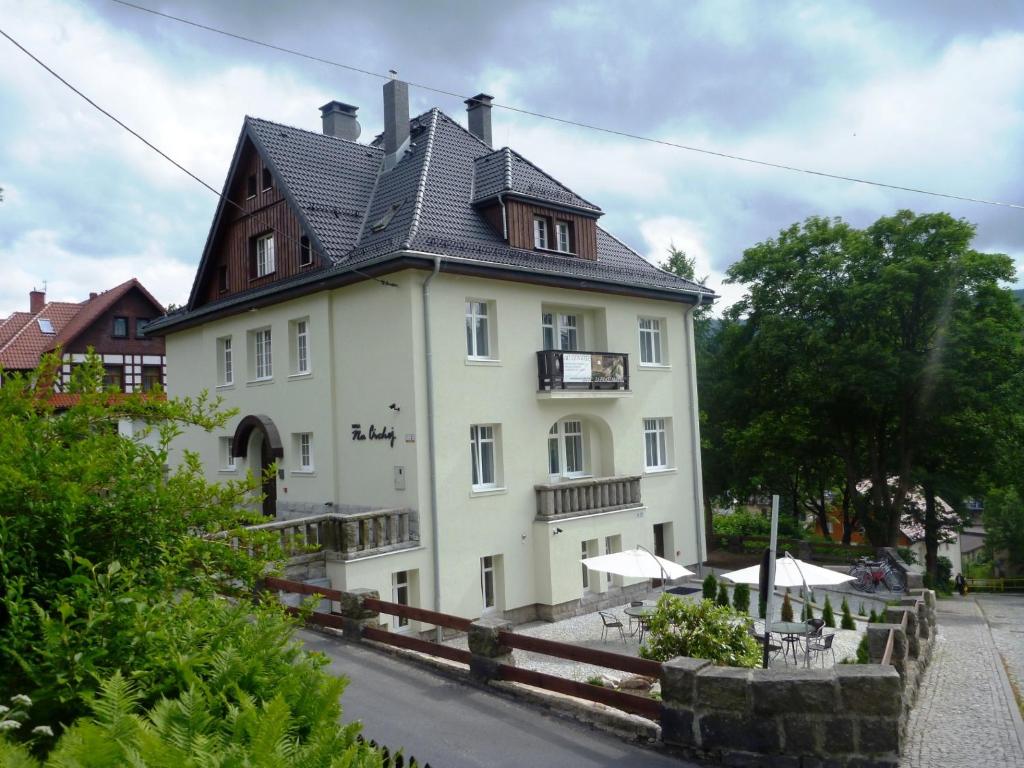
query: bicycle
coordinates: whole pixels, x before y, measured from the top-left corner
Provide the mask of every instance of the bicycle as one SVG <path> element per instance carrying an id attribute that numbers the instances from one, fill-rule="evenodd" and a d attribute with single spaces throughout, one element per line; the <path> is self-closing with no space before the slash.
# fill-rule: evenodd
<path id="1" fill-rule="evenodd" d="M 861 558 L 855 561 L 850 573 L 855 579 L 852 586 L 862 592 L 873 593 L 877 591 L 879 584 L 883 584 L 889 592 L 898 593 L 903 591 L 906 587 L 906 578 L 904 573 L 891 565 L 887 559 L 879 561 L 871 561 L 866 558 Z"/>

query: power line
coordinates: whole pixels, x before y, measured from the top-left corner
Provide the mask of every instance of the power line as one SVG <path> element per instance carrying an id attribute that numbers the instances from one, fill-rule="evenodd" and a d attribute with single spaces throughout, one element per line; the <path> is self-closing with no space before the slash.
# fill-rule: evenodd
<path id="1" fill-rule="evenodd" d="M 205 181 L 159 148 L 107 110 L 102 107 L 73 85 L 2 29 L 0 29 L 0 34 L 66 87 L 94 108 L 195 181 L 214 194 L 221 200 L 237 209 L 244 214 L 248 213 L 243 207 L 218 191 Z M 353 267 L 349 267 L 341 273 L 350 271 L 390 287 L 395 287 L 395 283 L 372 276 Z M 302 247 L 301 241 L 271 226 L 271 231 L 283 238 L 297 243 Z M 330 261 L 330 255 L 312 248 L 311 252 L 316 252 Z"/>
<path id="2" fill-rule="evenodd" d="M 882 182 L 753 158 L 670 141 L 574 120 L 493 101 L 490 106 L 512 112 L 571 126 L 685 151 L 702 154 L 765 167 L 872 186 L 954 200 L 1024 210 L 1024 204 L 965 196 Z M 315 62 L 386 80 L 391 79 L 391 74 L 378 72 L 299 51 L 152 9 L 124 0 L 111 0 L 117 4 L 217 34 Z M 413 81 L 405 81 L 412 87 L 464 100 L 472 97 L 449 90 Z"/>

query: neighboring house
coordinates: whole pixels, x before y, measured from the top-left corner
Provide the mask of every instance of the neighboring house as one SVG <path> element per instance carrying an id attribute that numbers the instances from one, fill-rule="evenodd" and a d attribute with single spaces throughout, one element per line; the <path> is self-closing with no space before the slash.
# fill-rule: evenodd
<path id="1" fill-rule="evenodd" d="M 144 337 L 141 332 L 147 323 L 165 313 L 164 307 L 134 278 L 102 293 L 91 293 L 88 299 L 80 303 L 64 302 L 47 302 L 44 292 L 34 290 L 29 294 L 29 312 L 16 312 L 0 322 L 0 365 L 3 375 L 34 370 L 44 354 L 60 350 L 62 363 L 55 389 L 64 390 L 70 382 L 72 366 L 85 360 L 88 349 L 92 348 L 103 360 L 106 385 L 126 393 L 148 391 L 157 385 L 163 386 L 165 371 L 164 339 L 157 337 Z"/>
<path id="2" fill-rule="evenodd" d="M 231 478 L 278 463 L 277 473 L 265 473 L 265 513 L 278 517 L 343 515 L 347 554 L 326 560 L 327 578 L 338 588 L 373 588 L 385 598 L 469 617 L 497 611 L 516 621 L 563 615 L 592 605 L 622 602 L 645 584 L 582 569 L 581 557 L 641 546 L 688 565 L 704 557 L 692 309 L 715 298 L 709 289 L 658 269 L 596 224 L 603 212 L 512 150 L 491 148 L 490 96 L 469 99 L 469 131 L 436 108 L 409 120 L 407 85 L 395 79 L 384 86 L 385 133 L 370 144 L 360 144 L 356 108 L 333 101 L 321 108 L 324 134 L 246 117 L 187 306 L 149 326 L 167 339 L 169 394 L 179 396 L 213 390 L 240 413 L 219 436 L 189 432 L 176 445 L 197 451 L 212 478 Z"/>

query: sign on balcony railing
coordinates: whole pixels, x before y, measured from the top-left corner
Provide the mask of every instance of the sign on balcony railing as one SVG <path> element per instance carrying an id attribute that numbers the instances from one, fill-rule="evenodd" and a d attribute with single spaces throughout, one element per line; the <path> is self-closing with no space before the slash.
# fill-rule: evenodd
<path id="1" fill-rule="evenodd" d="M 565 352 L 558 350 L 545 350 L 538 352 L 538 361 L 539 389 L 544 390 L 558 388 L 628 389 L 629 382 L 628 367 L 628 355 L 624 353 L 592 352 Z"/>

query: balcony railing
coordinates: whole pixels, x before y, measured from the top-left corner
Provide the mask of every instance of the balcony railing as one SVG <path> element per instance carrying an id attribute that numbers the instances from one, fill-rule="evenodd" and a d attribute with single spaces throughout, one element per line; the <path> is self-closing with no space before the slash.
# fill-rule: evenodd
<path id="1" fill-rule="evenodd" d="M 538 389 L 542 391 L 563 390 L 629 390 L 629 374 L 628 353 L 549 350 L 537 351 L 538 373 Z"/>
<path id="2" fill-rule="evenodd" d="M 623 476 L 604 478 L 592 478 L 547 484 L 535 485 L 537 504 L 537 520 L 547 520 L 606 512 L 642 506 L 640 476 Z"/>
<path id="3" fill-rule="evenodd" d="M 356 559 L 363 556 L 414 547 L 419 544 L 418 515 L 414 509 L 382 509 L 350 514 L 332 513 L 288 520 L 283 520 L 252 526 L 250 530 L 279 532 L 281 548 L 288 557 L 321 552 L 342 560 Z M 236 547 L 240 544 L 237 539 L 230 539 L 231 545 Z"/>

